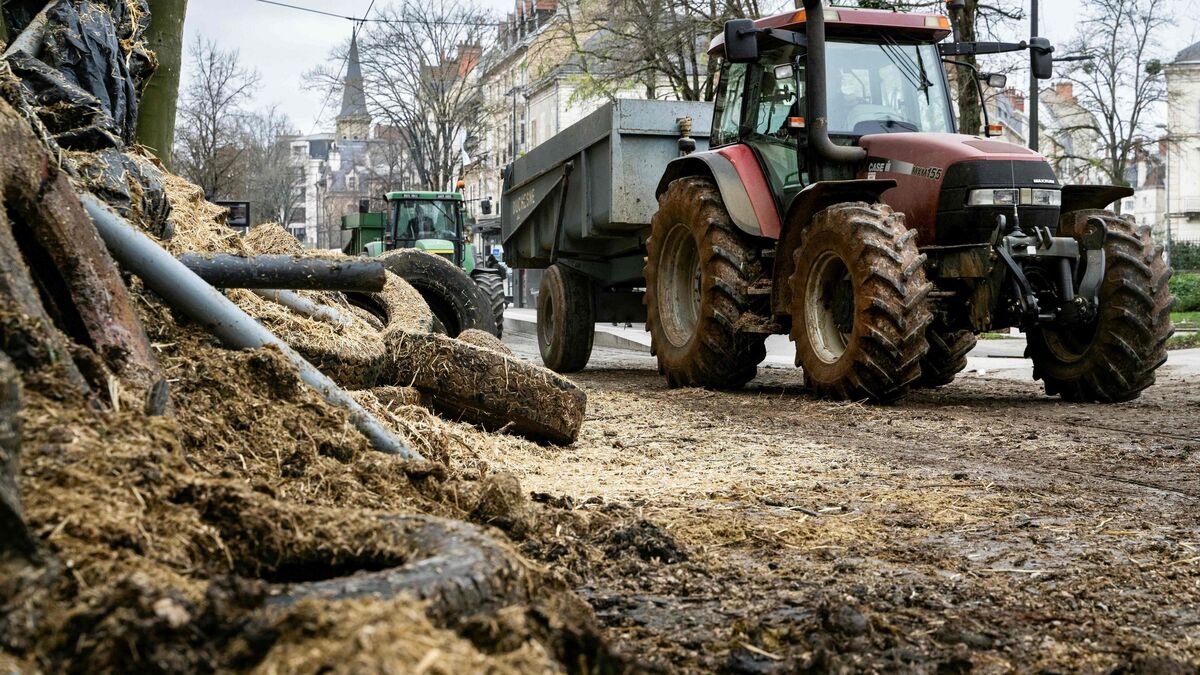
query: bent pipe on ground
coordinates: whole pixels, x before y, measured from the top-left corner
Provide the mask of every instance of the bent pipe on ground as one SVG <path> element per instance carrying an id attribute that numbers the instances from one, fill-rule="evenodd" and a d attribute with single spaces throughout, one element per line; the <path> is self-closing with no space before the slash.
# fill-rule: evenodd
<path id="1" fill-rule="evenodd" d="M 101 201 L 89 194 L 81 194 L 80 200 L 94 221 L 98 232 L 116 260 L 127 269 L 142 278 L 150 289 L 159 295 L 172 306 L 207 328 L 226 346 L 235 349 L 253 349 L 268 346 L 275 346 L 298 368 L 301 379 L 315 390 L 329 403 L 348 411 L 351 421 L 377 451 L 423 461 L 422 456 L 397 438 L 346 392 L 285 343 L 245 313 L 215 288 L 203 280 L 151 239 L 112 211 Z"/>
<path id="2" fill-rule="evenodd" d="M 246 257 L 227 254 L 208 254 L 186 253 L 179 258 L 185 266 L 205 281 L 218 288 L 275 289 L 376 292 L 382 291 L 386 281 L 386 270 L 380 261 L 349 258 L 338 260 L 315 258 L 303 258 L 287 255 L 266 255 Z"/>
<path id="3" fill-rule="evenodd" d="M 288 308 L 302 315 L 325 322 L 344 326 L 352 324 L 351 320 L 333 307 L 316 303 L 289 290 L 275 289 L 256 289 L 251 292 L 270 301 Z"/>

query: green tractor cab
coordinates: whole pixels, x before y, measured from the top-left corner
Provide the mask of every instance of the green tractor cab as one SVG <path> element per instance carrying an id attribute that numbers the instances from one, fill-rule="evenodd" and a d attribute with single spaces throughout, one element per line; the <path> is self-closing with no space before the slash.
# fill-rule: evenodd
<path id="1" fill-rule="evenodd" d="M 494 319 L 494 334 L 502 333 L 503 315 L 506 304 L 504 289 L 505 270 L 493 260 L 491 265 L 477 252 L 465 225 L 464 200 L 460 192 L 402 191 L 387 193 L 388 210 L 384 213 L 362 213 L 343 216 L 342 229 L 352 232 L 351 238 L 344 250 L 349 255 L 379 256 L 388 251 L 403 249 L 419 250 L 441 257 L 470 277 L 482 296 L 480 301 Z M 424 287 L 413 279 L 408 279 L 426 298 L 434 309 L 451 302 L 451 298 L 431 297 L 438 291 Z M 442 286 L 454 286 L 448 278 Z"/>

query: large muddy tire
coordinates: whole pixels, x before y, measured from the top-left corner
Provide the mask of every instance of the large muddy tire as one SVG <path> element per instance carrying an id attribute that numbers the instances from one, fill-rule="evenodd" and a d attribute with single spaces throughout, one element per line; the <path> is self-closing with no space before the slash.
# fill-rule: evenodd
<path id="1" fill-rule="evenodd" d="M 506 307 L 506 299 L 504 291 L 504 279 L 499 273 L 485 272 L 474 274 L 473 280 L 483 297 L 487 300 L 494 322 L 494 330 L 489 331 L 497 337 L 503 337 L 504 313 Z"/>
<path id="2" fill-rule="evenodd" d="M 415 249 L 397 249 L 383 254 L 380 259 L 388 270 L 399 276 L 415 288 L 425 300 L 437 321 L 447 334 L 452 337 L 467 329 L 478 328 L 491 332 L 495 330 L 495 323 L 488 300 L 484 299 L 470 276 L 443 257 Z"/>
<path id="3" fill-rule="evenodd" d="M 703 177 L 685 177 L 672 182 L 665 193 L 659 197 L 659 209 L 653 218 L 645 270 L 647 322 L 659 368 L 672 387 L 695 386 L 715 388 L 738 388 L 757 376 L 757 365 L 765 358 L 765 335 L 737 331 L 739 320 L 748 310 L 748 290 L 758 266 L 758 250 L 753 241 L 734 227 L 713 180 Z"/>
<path id="4" fill-rule="evenodd" d="M 906 229 L 903 216 L 885 205 L 856 202 L 834 205 L 818 213 L 805 231 L 794 257 L 796 270 L 791 279 L 792 299 L 792 339 L 796 345 L 796 364 L 804 369 L 806 386 L 817 396 L 845 400 L 892 401 L 903 396 L 921 375 L 921 361 L 928 351 L 926 329 L 933 318 L 928 306 L 929 285 L 922 270 L 926 256 L 917 251 L 915 230 Z"/>
<path id="5" fill-rule="evenodd" d="M 546 269 L 541 281 L 537 301 L 537 333 L 539 349 L 544 364 L 554 372 L 567 373 L 580 371 L 587 365 L 593 346 L 595 327 L 595 317 L 592 283 L 586 276 L 569 268 L 556 264 Z"/>
<path id="6" fill-rule="evenodd" d="M 1138 226 L 1131 216 L 1116 216 L 1109 212 L 1094 212 L 1104 221 L 1108 231 L 1105 243 L 1105 275 L 1100 287 L 1098 316 L 1091 326 L 1065 329 L 1042 328 L 1029 331 L 1026 356 L 1034 362 L 1034 378 L 1043 380 L 1046 393 L 1072 401 L 1123 402 L 1137 398 L 1141 392 L 1155 382 L 1155 370 L 1167 360 L 1166 343 L 1174 331 L 1169 312 L 1174 301 L 1168 286 L 1171 270 L 1164 259 L 1162 248 L 1155 245 L 1148 226 Z"/>
<path id="7" fill-rule="evenodd" d="M 934 388 L 950 384 L 967 365 L 967 355 L 976 345 L 976 336 L 969 330 L 945 331 L 932 327 L 925 332 L 929 348 L 925 356 L 921 361 L 921 374 L 914 386 L 920 388 Z"/>
<path id="8" fill-rule="evenodd" d="M 436 334 L 399 333 L 387 344 L 394 361 L 385 371 L 385 384 L 414 387 L 431 397 L 434 409 L 452 419 L 459 419 L 491 429 L 508 428 L 531 439 L 567 445 L 576 439 L 586 411 L 586 394 L 572 382 L 548 370 L 494 351 Z"/>

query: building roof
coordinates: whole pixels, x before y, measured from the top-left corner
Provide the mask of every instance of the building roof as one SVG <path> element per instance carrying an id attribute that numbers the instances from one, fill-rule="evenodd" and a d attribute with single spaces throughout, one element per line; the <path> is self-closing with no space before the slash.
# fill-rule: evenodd
<path id="1" fill-rule="evenodd" d="M 1173 63 L 1200 63 L 1200 41 L 1186 48 L 1178 53 Z"/>
<path id="2" fill-rule="evenodd" d="M 343 97 L 341 110 L 338 116 L 340 118 L 358 118 L 369 117 L 363 86 L 363 80 L 356 36 L 352 36 L 347 70 L 343 85 Z"/>

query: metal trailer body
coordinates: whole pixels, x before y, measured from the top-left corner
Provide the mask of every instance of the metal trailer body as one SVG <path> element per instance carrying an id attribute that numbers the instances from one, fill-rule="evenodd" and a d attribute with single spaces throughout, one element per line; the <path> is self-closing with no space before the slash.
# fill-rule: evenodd
<path id="1" fill-rule="evenodd" d="M 555 263 L 572 268 L 591 279 L 596 290 L 596 320 L 644 320 L 641 292 L 646 239 L 658 205 L 655 189 L 668 163 L 680 155 L 680 120 L 689 117 L 697 151 L 707 150 L 712 116 L 712 103 L 618 99 L 606 104 L 514 161 L 505 174 L 501 211 L 502 237 L 505 261 L 512 268 L 546 268 Z"/>

